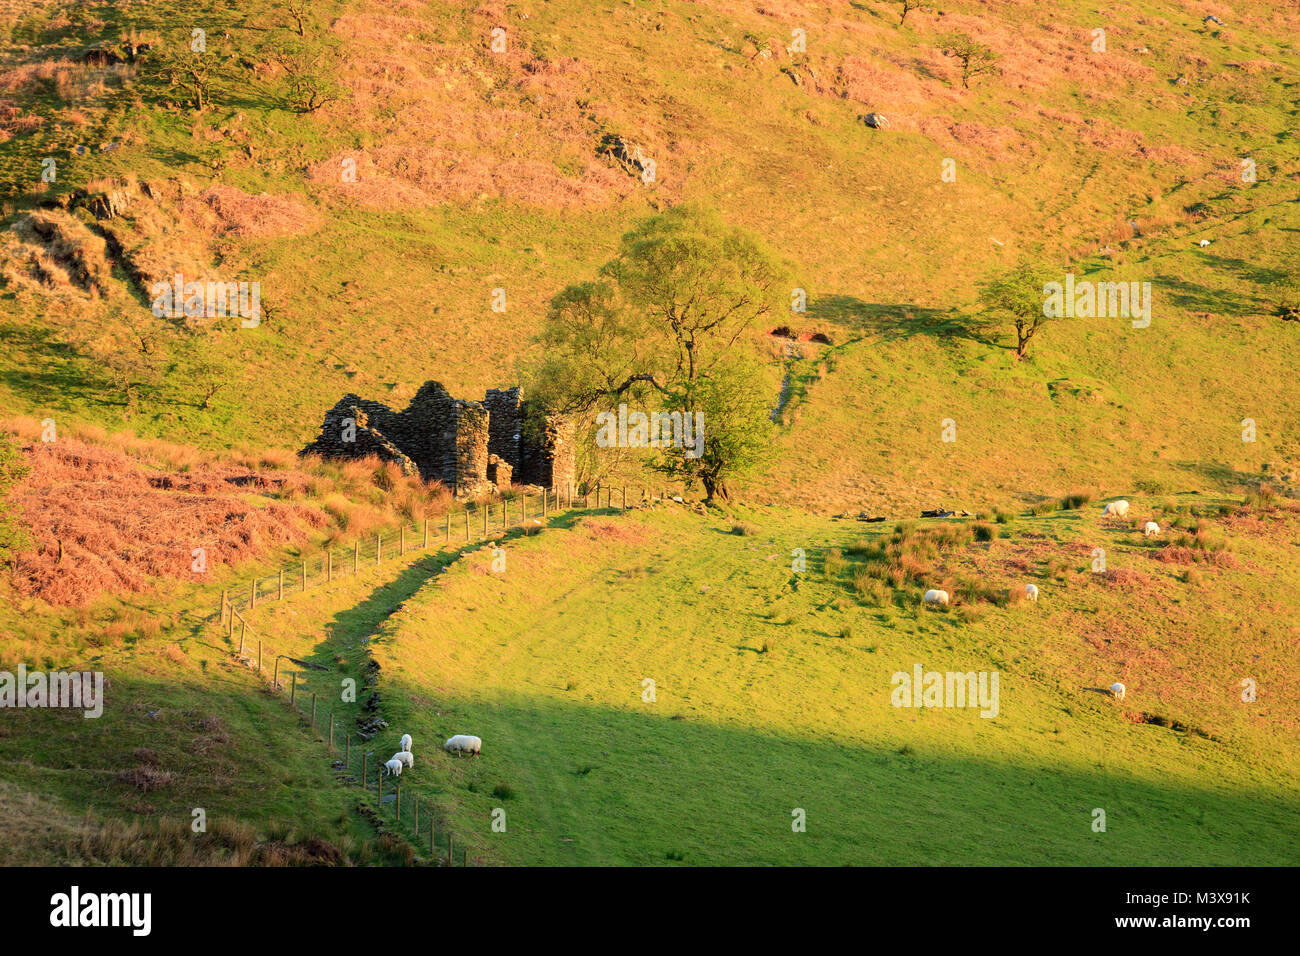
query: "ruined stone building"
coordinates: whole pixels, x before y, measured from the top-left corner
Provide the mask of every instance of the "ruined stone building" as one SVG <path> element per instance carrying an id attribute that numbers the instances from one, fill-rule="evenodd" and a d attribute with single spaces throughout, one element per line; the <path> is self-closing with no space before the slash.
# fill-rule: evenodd
<path id="1" fill-rule="evenodd" d="M 537 410 L 540 427 L 535 438 L 524 426 L 532 410 L 517 388 L 488 390 L 483 402 L 453 399 L 439 382 L 429 381 L 422 385 L 405 410 L 396 412 L 381 403 L 347 394 L 326 413 L 319 437 L 302 451 L 328 457 L 360 457 L 371 455 L 398 463 L 406 473 L 441 482 L 459 496 L 474 496 L 494 488 L 503 490 L 512 484 L 541 486 L 550 489 L 571 487 L 575 473 L 574 427 L 569 420 Z"/>

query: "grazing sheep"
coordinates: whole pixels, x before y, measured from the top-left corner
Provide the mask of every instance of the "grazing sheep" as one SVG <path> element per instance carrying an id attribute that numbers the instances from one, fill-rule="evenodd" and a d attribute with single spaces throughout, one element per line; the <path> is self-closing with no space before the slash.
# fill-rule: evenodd
<path id="1" fill-rule="evenodd" d="M 384 771 L 385 775 L 395 775 L 400 776 L 403 766 L 402 761 L 394 758 L 384 764 Z"/>
<path id="2" fill-rule="evenodd" d="M 923 598 L 923 603 L 927 605 L 948 605 L 949 601 L 949 596 L 947 592 L 943 590 L 930 589 L 925 592 Z"/>
<path id="3" fill-rule="evenodd" d="M 410 734 L 405 734 L 401 736 L 400 745 L 400 751 L 405 752 L 412 752 L 412 738 Z"/>
<path id="4" fill-rule="evenodd" d="M 1129 502 L 1123 499 L 1106 504 L 1103 509 L 1103 516 L 1110 516 L 1122 518 L 1127 516 L 1129 509 Z"/>
<path id="5" fill-rule="evenodd" d="M 1152 537 L 1157 535 L 1161 532 L 1158 523 L 1154 521 L 1148 521 L 1144 524 L 1143 531 L 1144 537 Z"/>
<path id="6" fill-rule="evenodd" d="M 1025 596 L 1029 601 L 1036 602 L 1038 599 L 1038 587 L 1034 584 L 1030 583 L 1025 585 Z"/>
<path id="7" fill-rule="evenodd" d="M 406 768 L 413 768 L 413 754 L 408 751 L 402 751 L 395 754 L 392 759 L 401 762 Z"/>
<path id="8" fill-rule="evenodd" d="M 1124 683 L 1114 682 L 1108 689 L 1117 699 L 1124 700 L 1126 689 Z"/>
<path id="9" fill-rule="evenodd" d="M 451 737 L 446 741 L 445 748 L 448 752 L 457 753 L 467 753 L 478 754 L 481 750 L 481 739 L 477 736 L 458 734 Z"/>

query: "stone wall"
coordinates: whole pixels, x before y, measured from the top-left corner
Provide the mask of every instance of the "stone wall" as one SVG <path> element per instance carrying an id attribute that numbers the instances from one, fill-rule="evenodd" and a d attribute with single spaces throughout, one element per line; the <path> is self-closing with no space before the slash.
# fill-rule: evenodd
<path id="1" fill-rule="evenodd" d="M 543 415 L 540 437 L 532 438 L 524 424 L 531 411 L 518 388 L 488 391 L 483 402 L 455 400 L 438 382 L 430 381 L 423 384 L 405 410 L 396 413 L 385 405 L 348 394 L 326 413 L 319 437 L 302 451 L 328 457 L 360 457 L 377 454 L 382 460 L 398 462 L 407 474 L 417 471 L 425 481 L 440 481 L 459 496 L 476 495 L 493 488 L 507 489 L 512 481 L 549 488 L 570 487 L 574 479 L 576 457 L 573 424 L 563 417 Z M 348 442 L 347 418 L 356 423 L 354 439 Z"/>

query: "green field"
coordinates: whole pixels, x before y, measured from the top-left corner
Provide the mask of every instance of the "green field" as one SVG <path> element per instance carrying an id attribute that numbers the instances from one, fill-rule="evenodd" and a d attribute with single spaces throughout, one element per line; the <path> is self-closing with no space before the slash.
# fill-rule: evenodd
<path id="1" fill-rule="evenodd" d="M 505 572 L 492 572 L 488 547 L 397 591 L 370 594 L 392 611 L 381 624 L 359 618 L 342 593 L 325 608 L 333 637 L 318 660 L 339 652 L 356 664 L 369 648 L 379 663 L 385 715 L 417 740 L 418 764 L 401 778 L 405 793 L 432 801 L 480 859 L 511 864 L 998 864 L 1294 864 L 1300 851 L 1295 774 L 1294 676 L 1285 669 L 1286 629 L 1271 622 L 1267 584 L 1250 573 L 1217 568 L 1199 585 L 1149 558 L 1138 534 L 1102 529 L 1091 509 L 1012 521 L 1008 537 L 967 546 L 956 563 L 991 569 L 991 562 L 1025 559 L 1031 570 L 1005 580 L 1038 582 L 1039 603 L 922 611 L 916 589 L 903 589 L 879 603 L 854 591 L 851 571 L 825 574 L 825 550 L 888 533 L 766 509 L 744 515 L 754 534 L 733 535 L 730 523 L 669 505 L 628 515 L 565 520 L 540 536 L 505 541 Z M 1000 710 L 987 720 L 973 710 L 891 707 L 891 675 L 920 663 L 928 670 L 998 671 Z M 1105 542 L 1112 565 L 1150 575 L 1148 587 L 1095 582 L 1087 554 L 1056 568 L 1050 553 L 1076 553 L 1080 537 Z M 1284 556 L 1298 523 L 1292 515 L 1276 536 L 1232 535 L 1245 560 L 1264 563 Z M 429 751 L 452 733 L 474 733 L 485 740 L 481 757 L 459 759 Z M 283 640 L 302 624 L 301 612 L 277 606 L 272 613 Z M 1247 705 L 1234 689 L 1243 675 L 1271 689 Z M 1128 684 L 1125 702 L 1089 691 L 1119 678 Z M 1204 600 L 1210 593 L 1233 595 L 1204 622 Z M 792 549 L 807 550 L 807 572 L 791 572 Z M 1185 729 L 1132 721 L 1137 714 L 1154 714 Z M 796 807 L 807 812 L 807 833 L 790 830 Z M 1106 833 L 1091 832 L 1093 809 L 1106 812 Z M 506 811 L 505 833 L 490 829 L 495 808 Z M 655 680 L 654 703 L 642 699 L 646 677 Z"/>

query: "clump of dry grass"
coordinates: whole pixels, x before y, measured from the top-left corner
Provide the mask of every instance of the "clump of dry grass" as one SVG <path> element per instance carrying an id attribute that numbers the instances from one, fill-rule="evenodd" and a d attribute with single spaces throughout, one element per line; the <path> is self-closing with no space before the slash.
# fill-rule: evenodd
<path id="1" fill-rule="evenodd" d="M 254 237 L 263 238 L 299 234 L 318 227 L 321 221 L 320 215 L 298 199 L 264 193 L 251 195 L 233 186 L 215 185 L 204 191 L 198 198 L 215 215 L 218 226 L 227 234 L 243 238 Z M 195 211 L 193 204 L 188 209 Z"/>
<path id="2" fill-rule="evenodd" d="M 173 781 L 173 774 L 169 771 L 160 769 L 150 764 L 142 764 L 132 769 L 120 771 L 117 775 L 117 780 L 138 790 L 142 793 L 148 793 L 170 787 Z"/>

